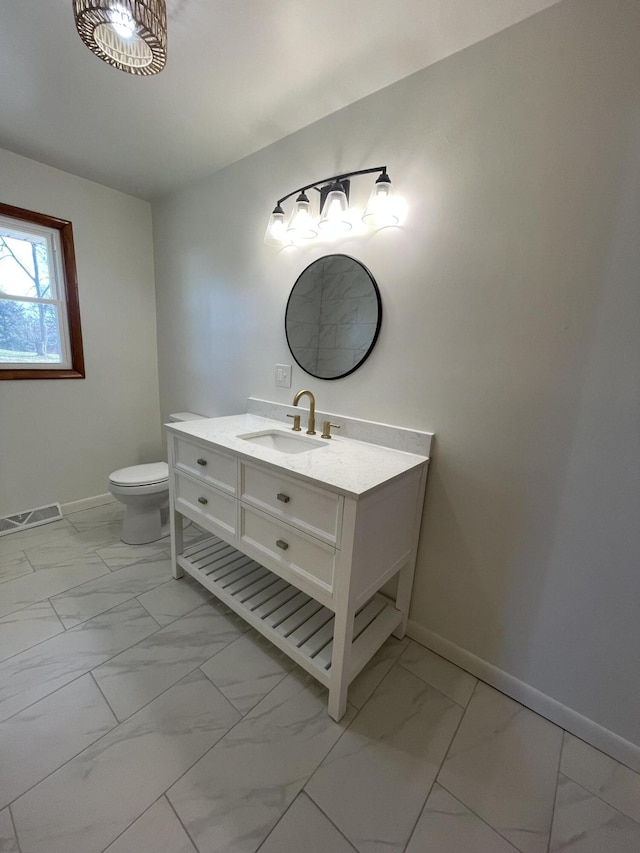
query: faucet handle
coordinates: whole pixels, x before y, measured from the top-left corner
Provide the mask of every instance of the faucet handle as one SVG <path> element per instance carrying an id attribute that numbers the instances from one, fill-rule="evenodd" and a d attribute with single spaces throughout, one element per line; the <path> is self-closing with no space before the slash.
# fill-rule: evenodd
<path id="1" fill-rule="evenodd" d="M 293 425 L 292 430 L 295 431 L 301 431 L 300 423 L 301 415 L 287 414 L 287 417 L 293 418 Z"/>
<path id="2" fill-rule="evenodd" d="M 341 427 L 328 421 L 323 421 L 323 430 L 320 438 L 328 439 L 332 439 L 331 432 L 330 433 L 331 428 L 338 429 Z"/>

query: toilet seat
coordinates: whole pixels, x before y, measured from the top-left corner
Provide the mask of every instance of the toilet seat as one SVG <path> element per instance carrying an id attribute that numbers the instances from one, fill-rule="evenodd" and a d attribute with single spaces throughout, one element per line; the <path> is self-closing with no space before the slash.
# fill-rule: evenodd
<path id="1" fill-rule="evenodd" d="M 168 485 L 168 466 L 166 462 L 157 462 L 159 463 L 144 464 L 132 466 L 117 470 L 108 476 L 111 484 L 124 488 L 132 488 L 156 485 Z"/>

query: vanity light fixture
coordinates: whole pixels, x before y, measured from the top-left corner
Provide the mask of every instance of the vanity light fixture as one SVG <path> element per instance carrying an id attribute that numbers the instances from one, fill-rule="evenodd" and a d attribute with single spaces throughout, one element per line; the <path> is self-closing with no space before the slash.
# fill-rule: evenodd
<path id="1" fill-rule="evenodd" d="M 167 17 L 165 0 L 73 0 L 74 21 L 81 39 L 92 52 L 106 63 L 125 72 L 136 75 L 151 75 L 159 73 L 165 67 L 167 55 Z"/>
<path id="2" fill-rule="evenodd" d="M 278 200 L 269 220 L 264 240 L 269 245 L 283 246 L 304 243 L 317 237 L 319 232 L 335 235 L 351 230 L 353 226 L 353 218 L 350 214 L 349 204 L 350 178 L 361 175 L 379 173 L 362 219 L 365 224 L 377 228 L 398 224 L 399 218 L 393 206 L 392 185 L 385 165 L 341 174 L 310 183 L 292 191 Z M 319 220 L 315 220 L 311 211 L 311 203 L 305 192 L 314 188 L 320 195 Z M 298 196 L 289 223 L 285 225 L 286 215 L 282 204 L 294 195 Z"/>

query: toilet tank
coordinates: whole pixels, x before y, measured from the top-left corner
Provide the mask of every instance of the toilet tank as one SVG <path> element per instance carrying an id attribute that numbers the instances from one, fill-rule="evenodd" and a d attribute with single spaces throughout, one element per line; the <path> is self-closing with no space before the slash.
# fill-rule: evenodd
<path id="1" fill-rule="evenodd" d="M 190 412 L 181 412 L 169 414 L 168 418 L 168 422 L 186 422 L 199 419 L 205 419 L 206 416 Z"/>

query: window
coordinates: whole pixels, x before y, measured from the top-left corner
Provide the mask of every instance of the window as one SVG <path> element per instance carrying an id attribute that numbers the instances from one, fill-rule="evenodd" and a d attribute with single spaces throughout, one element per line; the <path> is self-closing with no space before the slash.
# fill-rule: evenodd
<path id="1" fill-rule="evenodd" d="M 85 375 L 72 227 L 70 222 L 0 203 L 0 379 L 18 379 L 81 378 Z"/>

